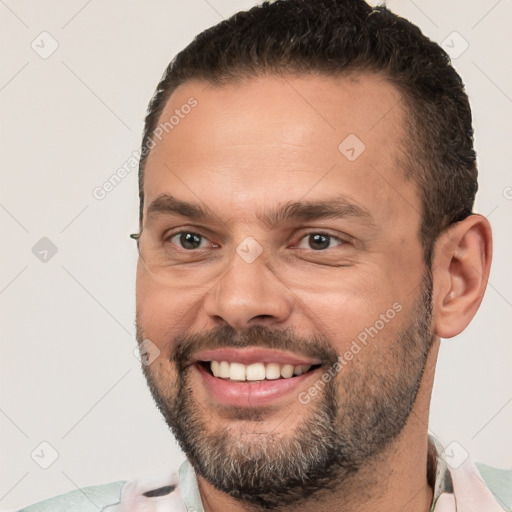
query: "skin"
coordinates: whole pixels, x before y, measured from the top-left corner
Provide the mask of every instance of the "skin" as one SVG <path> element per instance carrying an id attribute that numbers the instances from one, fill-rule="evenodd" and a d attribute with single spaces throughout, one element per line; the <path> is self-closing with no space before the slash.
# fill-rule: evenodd
<path id="1" fill-rule="evenodd" d="M 148 369 L 162 390 L 172 387 L 178 374 L 170 359 L 174 351 L 173 338 L 186 333 L 201 333 L 226 324 L 239 331 L 258 324 L 277 329 L 289 328 L 308 338 L 319 332 L 339 355 L 345 353 L 360 332 L 373 324 L 397 301 L 404 309 L 378 334 L 378 341 L 353 358 L 359 365 L 374 365 L 393 339 L 409 322 L 425 269 L 419 234 L 421 203 L 415 182 L 404 178 L 400 163 L 404 149 L 402 128 L 405 114 L 399 92 L 381 76 L 364 74 L 341 78 L 314 76 L 261 77 L 217 87 L 201 82 L 184 83 L 173 93 L 160 119 L 167 119 L 193 95 L 199 104 L 152 149 L 146 164 L 143 229 L 155 235 L 173 227 L 207 236 L 202 255 L 193 257 L 179 246 L 175 248 L 180 259 L 164 280 L 139 260 L 137 275 L 137 321 L 145 337 L 159 347 L 160 355 Z M 433 263 L 433 341 L 416 401 L 401 435 L 384 451 L 333 492 L 315 498 L 315 510 L 337 510 L 428 511 L 432 500 L 432 489 L 427 485 L 426 470 L 428 412 L 440 337 L 449 338 L 463 331 L 477 311 L 484 293 L 491 260 L 491 233 L 488 221 L 480 215 L 474 215 L 448 229 L 436 242 Z M 228 413 L 214 403 L 196 373 L 190 373 L 190 383 L 208 428 L 244 433 L 245 438 L 264 430 L 288 437 L 309 411 L 294 395 L 279 400 L 276 407 L 263 411 L 264 425 Z M 269 227 L 255 215 L 290 201 L 321 200 L 342 194 L 371 214 L 372 224 L 354 217 L 310 221 L 290 220 Z M 163 193 L 208 207 L 215 215 L 199 222 L 181 217 L 162 216 L 149 219 L 146 208 Z M 199 477 L 199 487 L 206 512 L 243 510 L 241 504 Z M 254 237 L 263 249 L 262 255 L 248 265 L 234 250 L 247 237 Z M 350 134 L 355 134 L 367 147 L 355 161 L 349 161 L 337 147 Z M 331 247 L 320 252 L 309 248 L 307 234 L 319 232 L 341 237 L 344 243 L 333 241 Z M 292 510 L 310 510 L 307 503 Z M 400 367 L 389 365 L 390 375 Z M 341 383 L 344 371 L 334 377 Z"/>

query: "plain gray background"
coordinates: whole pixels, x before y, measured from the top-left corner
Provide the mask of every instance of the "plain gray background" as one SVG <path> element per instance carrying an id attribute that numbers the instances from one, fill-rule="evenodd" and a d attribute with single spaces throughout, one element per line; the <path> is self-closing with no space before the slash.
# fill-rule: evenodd
<path id="1" fill-rule="evenodd" d="M 137 230 L 138 216 L 136 167 L 101 201 L 92 192 L 128 161 L 139 145 L 145 108 L 168 61 L 201 30 L 256 2 L 227 0 L 147 1 L 96 0 L 48 1 L 0 0 L 1 65 L 0 72 L 2 186 L 0 190 L 1 249 L 0 302 L 2 339 L 0 405 L 1 459 L 0 509 L 6 511 L 83 486 L 148 475 L 177 467 L 183 458 L 149 394 L 134 352 L 134 298 L 136 247 L 127 235 Z M 512 466 L 512 393 L 510 329 L 512 325 L 512 246 L 511 242 L 512 178 L 509 165 L 512 101 L 511 61 L 512 57 L 512 1 L 400 0 L 387 2 L 392 9 L 419 25 L 427 35 L 450 49 L 455 67 L 464 79 L 472 104 L 481 183 L 476 210 L 489 218 L 494 230 L 494 262 L 486 297 L 473 323 L 460 337 L 442 342 L 432 402 L 430 429 L 446 447 L 455 440 L 478 461 L 505 468 Z"/>

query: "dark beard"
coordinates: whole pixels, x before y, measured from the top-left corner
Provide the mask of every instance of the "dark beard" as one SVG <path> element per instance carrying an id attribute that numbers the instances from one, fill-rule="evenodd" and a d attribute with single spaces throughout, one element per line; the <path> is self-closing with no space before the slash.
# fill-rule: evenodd
<path id="1" fill-rule="evenodd" d="M 284 437 L 271 432 L 254 435 L 254 424 L 265 425 L 265 410 L 226 408 L 226 415 L 232 417 L 234 426 L 212 432 L 216 425 L 207 428 L 207 411 L 196 402 L 188 381 L 189 373 L 186 364 L 191 353 L 204 348 L 258 346 L 293 351 L 322 360 L 324 372 L 335 364 L 337 356 L 326 339 L 316 337 L 305 339 L 286 331 L 275 331 L 263 326 L 255 326 L 240 334 L 227 326 L 204 334 L 177 337 L 173 343 L 175 349 L 170 362 L 177 366 L 177 383 L 168 383 L 164 390 L 153 375 L 149 366 L 142 366 L 150 389 L 155 401 L 185 454 L 197 473 L 214 487 L 237 499 L 262 509 L 270 509 L 297 504 L 322 491 L 327 492 L 335 489 L 387 447 L 399 436 L 412 410 L 422 378 L 432 340 L 431 324 L 432 314 L 432 277 L 430 271 L 424 278 L 411 323 L 402 330 L 385 350 L 370 346 L 381 342 L 380 338 L 369 341 L 362 351 L 373 351 L 374 357 L 369 363 L 356 354 L 349 364 L 341 369 L 341 376 L 326 383 L 320 396 L 303 406 L 308 413 L 291 435 Z M 241 419 L 250 423 L 246 433 L 240 426 Z M 144 339 L 138 325 L 138 341 Z"/>

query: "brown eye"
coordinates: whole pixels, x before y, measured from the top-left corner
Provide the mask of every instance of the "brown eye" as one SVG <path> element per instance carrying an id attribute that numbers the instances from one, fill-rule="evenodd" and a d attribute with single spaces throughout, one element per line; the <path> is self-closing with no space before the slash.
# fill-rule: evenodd
<path id="1" fill-rule="evenodd" d="M 206 240 L 204 237 L 196 233 L 190 232 L 182 232 L 172 235 L 168 240 L 175 244 L 184 249 L 191 250 L 197 249 L 201 248 L 201 243 Z"/>
<path id="2" fill-rule="evenodd" d="M 337 237 L 324 233 L 310 233 L 301 239 L 301 241 L 297 247 L 311 249 L 316 251 L 320 251 L 331 247 L 331 242 L 335 241 L 337 243 L 334 245 L 340 245 L 344 242 Z M 304 245 L 307 244 L 307 246 Z"/>

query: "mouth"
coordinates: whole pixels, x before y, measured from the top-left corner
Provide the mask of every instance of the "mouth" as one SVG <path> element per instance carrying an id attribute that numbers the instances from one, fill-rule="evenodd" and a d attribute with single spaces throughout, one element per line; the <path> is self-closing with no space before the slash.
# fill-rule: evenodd
<path id="1" fill-rule="evenodd" d="M 268 363 L 258 362 L 247 365 L 239 362 L 219 361 L 214 360 L 210 361 L 199 361 L 196 363 L 200 366 L 213 377 L 235 382 L 249 382 L 266 381 L 282 379 L 290 379 L 315 370 L 321 367 L 321 364 L 304 364 L 296 365 L 273 362 Z"/>
<path id="2" fill-rule="evenodd" d="M 196 355 L 193 367 L 200 375 L 207 392 L 214 401 L 221 404 L 242 407 L 254 407 L 272 404 L 280 399 L 289 401 L 298 395 L 300 390 L 306 386 L 305 382 L 319 377 L 323 365 L 321 361 L 302 357 L 290 353 L 253 347 L 242 349 L 220 349 L 202 352 Z"/>

